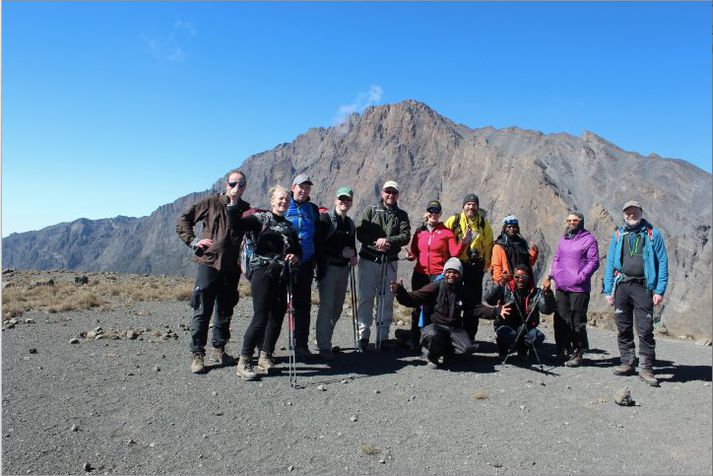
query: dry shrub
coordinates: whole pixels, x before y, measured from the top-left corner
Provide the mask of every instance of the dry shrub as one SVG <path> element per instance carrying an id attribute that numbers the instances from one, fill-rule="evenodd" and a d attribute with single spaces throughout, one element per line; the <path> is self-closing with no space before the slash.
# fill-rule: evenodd
<path id="1" fill-rule="evenodd" d="M 361 446 L 360 450 L 362 454 L 369 455 L 375 455 L 379 453 L 380 453 L 380 449 L 372 445 L 368 444 Z"/>
<path id="2" fill-rule="evenodd" d="M 473 394 L 473 398 L 476 400 L 484 400 L 489 398 L 489 394 L 485 391 L 483 390 L 478 390 Z"/>
<path id="3" fill-rule="evenodd" d="M 33 285 L 31 280 L 36 279 L 36 274 L 19 272 L 12 276 L 12 285 L 7 284 L 3 292 L 2 314 L 4 319 L 20 316 L 25 312 L 32 310 L 46 311 L 52 313 L 98 308 L 107 310 L 111 303 L 128 303 L 140 301 L 169 300 L 188 300 L 192 289 L 192 282 L 185 278 L 164 278 L 152 276 L 120 275 L 93 275 L 88 284 L 80 286 L 74 284 L 74 273 L 70 272 L 53 276 L 56 285 Z"/>

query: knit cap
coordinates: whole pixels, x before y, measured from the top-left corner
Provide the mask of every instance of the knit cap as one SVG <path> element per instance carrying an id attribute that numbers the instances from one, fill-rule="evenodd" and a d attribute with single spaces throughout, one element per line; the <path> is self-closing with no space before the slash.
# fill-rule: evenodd
<path id="1" fill-rule="evenodd" d="M 457 258 L 456 257 L 452 257 L 446 261 L 443 271 L 444 273 L 448 270 L 454 270 L 458 272 L 458 273 L 462 275 L 463 270 L 461 261 Z"/>

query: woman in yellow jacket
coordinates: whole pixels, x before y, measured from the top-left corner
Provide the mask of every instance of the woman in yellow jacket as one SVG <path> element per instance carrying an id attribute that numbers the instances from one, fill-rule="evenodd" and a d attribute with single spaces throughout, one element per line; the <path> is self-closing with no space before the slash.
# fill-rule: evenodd
<path id="1" fill-rule="evenodd" d="M 495 241 L 492 250 L 491 266 L 493 282 L 503 284 L 512 278 L 512 270 L 519 265 L 523 264 L 529 267 L 531 271 L 537 259 L 539 253 L 539 249 L 534 243 L 530 243 L 529 249 L 526 241 L 520 234 L 519 223 L 517 218 L 513 215 L 508 215 L 503 220 L 503 227 L 500 235 Z"/>

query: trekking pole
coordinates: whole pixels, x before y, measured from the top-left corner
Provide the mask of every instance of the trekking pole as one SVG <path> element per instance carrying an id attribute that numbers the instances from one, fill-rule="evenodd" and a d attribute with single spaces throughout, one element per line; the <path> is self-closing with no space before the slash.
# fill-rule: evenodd
<path id="1" fill-rule="evenodd" d="M 380 351 L 382 342 L 382 335 L 380 331 L 382 324 L 385 307 L 385 287 L 387 274 L 386 270 L 387 262 L 386 257 L 383 253 L 381 256 L 380 269 L 380 275 L 377 293 L 377 306 L 376 329 L 376 349 Z"/>
<path id="2" fill-rule="evenodd" d="M 349 264 L 350 268 L 350 289 L 352 309 L 353 318 L 352 321 L 354 347 L 357 352 L 360 351 L 358 344 L 358 304 L 356 292 L 355 268 Z"/>
<path id="3" fill-rule="evenodd" d="M 297 384 L 296 367 L 295 342 L 294 339 L 294 321 L 293 304 L 292 281 L 292 270 L 290 262 L 286 262 L 288 279 L 287 284 L 287 307 L 288 329 L 288 374 L 291 388 L 296 388 Z"/>
<path id="4" fill-rule="evenodd" d="M 504 366 L 510 355 L 515 349 L 520 339 L 523 337 L 524 333 L 527 329 L 527 323 L 534 312 L 539 306 L 535 305 L 527 316 L 522 320 L 522 324 L 518 333 L 505 358 L 502 363 Z M 519 313 L 522 319 L 523 313 L 517 301 L 516 297 L 513 302 Z M 538 303 L 541 295 L 539 290 L 532 302 Z M 536 356 L 541 365 L 539 358 L 536 351 L 535 352 Z M 534 343 L 530 346 L 534 349 Z"/>

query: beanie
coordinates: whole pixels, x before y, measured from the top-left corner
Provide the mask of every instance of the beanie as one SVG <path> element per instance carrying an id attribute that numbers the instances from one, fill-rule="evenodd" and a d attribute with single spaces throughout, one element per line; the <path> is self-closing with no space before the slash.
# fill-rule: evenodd
<path id="1" fill-rule="evenodd" d="M 463 207 L 466 203 L 471 202 L 475 202 L 477 206 L 478 204 L 479 206 L 479 199 L 477 195 L 472 193 L 471 193 L 464 195 L 463 202 Z"/>
<path id="2" fill-rule="evenodd" d="M 463 271 L 462 265 L 459 259 L 455 257 L 452 257 L 446 261 L 443 271 L 444 273 L 448 270 L 454 270 L 458 272 L 458 273 L 462 275 L 462 271 Z"/>

